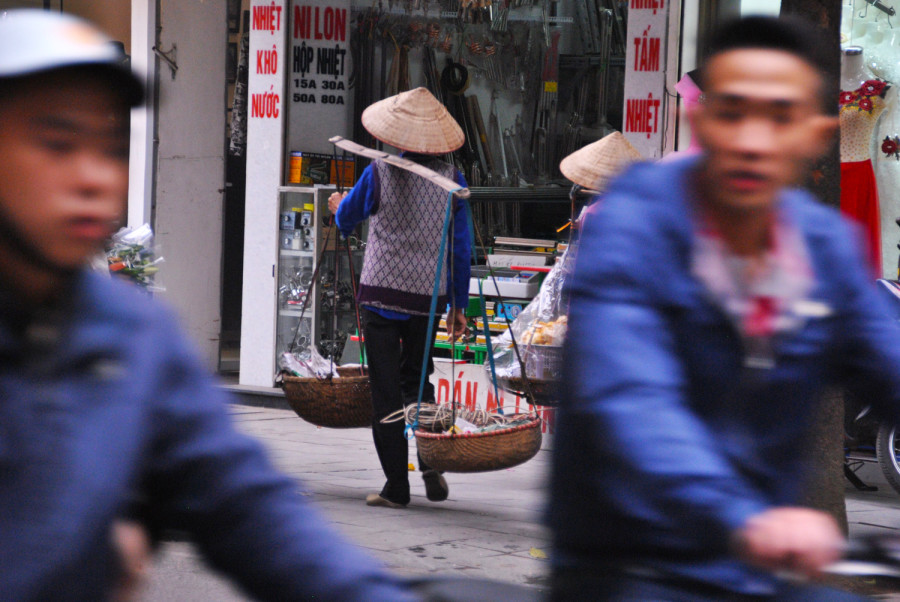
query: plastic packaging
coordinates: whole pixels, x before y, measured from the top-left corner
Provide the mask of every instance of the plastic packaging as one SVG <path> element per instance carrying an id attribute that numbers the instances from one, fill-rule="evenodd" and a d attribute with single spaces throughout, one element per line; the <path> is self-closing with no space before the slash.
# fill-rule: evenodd
<path id="1" fill-rule="evenodd" d="M 478 426 L 468 421 L 461 417 L 457 417 L 454 425 L 458 431 L 455 432 L 469 433 L 477 431 L 479 428 Z"/>
<path id="2" fill-rule="evenodd" d="M 509 330 L 500 335 L 493 343 L 494 361 L 497 377 L 501 379 L 521 378 L 521 368 L 512 343 L 514 337 L 525 365 L 527 378 L 542 381 L 552 381 L 559 378 L 562 365 L 562 347 L 567 327 L 566 309 L 563 297 L 563 288 L 567 274 L 571 270 L 570 251 L 568 248 L 559 258 L 546 277 L 534 299 L 519 313 Z M 490 364 L 485 362 L 485 371 L 490 371 Z"/>
<path id="3" fill-rule="evenodd" d="M 336 370 L 336 366 L 331 360 L 323 358 L 314 347 L 307 347 L 301 354 L 297 354 L 289 352 L 282 353 L 279 359 L 279 367 L 283 373 L 304 378 L 309 378 L 314 377 L 320 379 L 339 376 Z"/>
<path id="4" fill-rule="evenodd" d="M 159 270 L 159 264 L 165 260 L 161 257 L 157 257 L 157 250 L 153 241 L 153 232 L 149 224 L 144 224 L 138 228 L 122 228 L 112 236 L 106 255 L 109 270 L 111 274 L 133 282 L 151 292 L 160 292 L 166 290 L 156 283 L 156 276 Z"/>

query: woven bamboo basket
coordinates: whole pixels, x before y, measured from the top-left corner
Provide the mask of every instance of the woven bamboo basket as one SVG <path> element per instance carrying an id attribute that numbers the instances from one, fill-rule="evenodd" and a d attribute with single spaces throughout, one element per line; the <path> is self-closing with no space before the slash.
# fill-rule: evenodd
<path id="1" fill-rule="evenodd" d="M 435 433 L 418 429 L 415 433 L 418 451 L 425 463 L 435 470 L 460 473 L 494 471 L 515 466 L 529 460 L 539 451 L 542 439 L 540 418 L 534 415 L 531 421 L 523 425 L 480 433 L 452 434 Z"/>
<path id="2" fill-rule="evenodd" d="M 283 376 L 283 383 L 285 396 L 289 404 L 299 417 L 317 426 L 333 428 L 352 428 L 371 427 L 373 412 L 369 380 L 367 375 L 359 375 L 359 367 L 337 367 L 339 378 L 324 379 Z"/>
<path id="3" fill-rule="evenodd" d="M 559 384 L 557 380 L 543 380 L 529 377 L 528 382 L 534 397 L 534 403 L 538 405 L 547 406 L 558 406 L 559 396 L 558 388 Z M 523 378 L 519 377 L 498 377 L 498 385 L 505 390 L 516 394 L 522 397 L 527 397 L 528 388 Z"/>

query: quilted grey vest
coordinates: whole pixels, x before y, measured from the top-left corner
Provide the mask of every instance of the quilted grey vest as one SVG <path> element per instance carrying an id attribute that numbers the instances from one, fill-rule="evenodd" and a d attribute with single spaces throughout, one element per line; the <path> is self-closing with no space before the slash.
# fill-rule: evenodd
<path id="1" fill-rule="evenodd" d="M 377 212 L 370 217 L 368 237 L 358 295 L 359 304 L 416 315 L 429 315 L 441 237 L 449 194 L 438 186 L 417 175 L 378 160 L 373 164 L 381 187 Z M 456 168 L 435 158 L 421 164 L 451 179 L 456 179 Z M 447 302 L 446 257 L 452 250 L 449 244 L 441 268 L 438 308 L 440 313 Z"/>

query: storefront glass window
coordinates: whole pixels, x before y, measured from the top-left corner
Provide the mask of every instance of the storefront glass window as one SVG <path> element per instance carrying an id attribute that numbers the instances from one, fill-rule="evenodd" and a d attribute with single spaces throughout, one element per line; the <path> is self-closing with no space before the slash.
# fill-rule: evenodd
<path id="1" fill-rule="evenodd" d="M 841 125 L 841 159 L 842 165 L 841 204 L 842 212 L 861 221 L 876 249 L 880 247 L 880 261 L 885 277 L 893 278 L 897 276 L 896 242 L 898 233 L 895 221 L 900 215 L 900 150 L 900 119 L 898 115 L 897 88 L 900 77 L 900 27 L 894 28 L 896 0 L 842 0 L 841 27 L 842 60 L 840 105 Z M 858 170 L 864 167 L 867 173 L 874 172 L 876 187 L 858 185 L 860 179 L 851 177 L 850 169 Z"/>

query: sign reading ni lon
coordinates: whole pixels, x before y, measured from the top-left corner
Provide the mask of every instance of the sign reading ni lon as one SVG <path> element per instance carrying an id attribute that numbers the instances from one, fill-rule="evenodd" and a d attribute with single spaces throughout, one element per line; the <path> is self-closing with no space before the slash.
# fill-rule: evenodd
<path id="1" fill-rule="evenodd" d="M 292 0 L 290 4 L 290 25 L 289 34 L 290 56 L 287 62 L 288 75 L 286 92 L 291 102 L 289 137 L 289 145 L 293 151 L 332 152 L 327 140 L 336 135 L 347 136 L 351 111 L 352 96 L 349 90 L 349 77 L 351 70 L 350 36 L 351 14 L 350 0 Z"/>
<path id="2" fill-rule="evenodd" d="M 624 114 L 623 134 L 641 153 L 645 158 L 659 158 L 662 152 L 664 124 L 662 118 L 664 106 L 661 100 L 665 98 L 665 55 L 667 38 L 668 4 L 665 0 L 630 0 L 629 5 L 625 67 Z"/>

